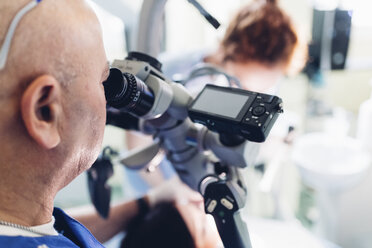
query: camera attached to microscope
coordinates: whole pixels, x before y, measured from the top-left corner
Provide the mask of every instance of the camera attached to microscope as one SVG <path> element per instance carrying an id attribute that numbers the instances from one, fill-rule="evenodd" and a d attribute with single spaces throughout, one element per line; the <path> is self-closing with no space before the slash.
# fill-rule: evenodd
<path id="1" fill-rule="evenodd" d="M 264 142 L 279 115 L 282 111 L 282 101 L 279 97 L 265 94 L 258 93 L 237 88 L 224 87 L 213 85 L 206 85 L 189 107 L 189 116 L 192 121 L 204 125 L 210 130 L 220 133 L 239 135 L 250 141 L 257 142 Z"/>

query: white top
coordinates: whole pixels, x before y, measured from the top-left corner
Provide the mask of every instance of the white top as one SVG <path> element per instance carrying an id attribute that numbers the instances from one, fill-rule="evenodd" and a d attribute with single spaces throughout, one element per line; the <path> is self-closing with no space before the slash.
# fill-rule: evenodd
<path id="1" fill-rule="evenodd" d="M 58 233 L 54 228 L 55 219 L 53 216 L 51 221 L 45 224 L 36 226 L 29 227 L 30 231 L 18 228 L 16 227 L 8 226 L 0 224 L 0 235 L 7 236 L 17 236 L 36 237 L 40 237 L 45 235 L 40 234 L 38 233 L 42 233 L 50 236 L 57 235 L 58 235 Z M 36 232 L 32 232 L 31 230 L 35 231 Z"/>

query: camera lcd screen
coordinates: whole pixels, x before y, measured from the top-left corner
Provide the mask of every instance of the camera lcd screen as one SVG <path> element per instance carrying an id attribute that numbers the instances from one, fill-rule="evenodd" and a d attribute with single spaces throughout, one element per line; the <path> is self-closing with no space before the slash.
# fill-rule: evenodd
<path id="1" fill-rule="evenodd" d="M 199 111 L 216 114 L 227 117 L 232 118 L 236 118 L 243 107 L 249 98 L 249 96 L 228 92 L 212 89 L 206 89 L 199 96 L 197 100 L 193 105 L 192 109 Z"/>

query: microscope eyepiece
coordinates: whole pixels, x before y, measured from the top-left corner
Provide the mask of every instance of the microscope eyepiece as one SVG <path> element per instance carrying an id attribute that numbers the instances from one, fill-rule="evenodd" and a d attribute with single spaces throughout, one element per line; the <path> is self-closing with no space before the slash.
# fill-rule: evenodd
<path id="1" fill-rule="evenodd" d="M 111 103 L 112 102 L 114 102 L 124 94 L 126 90 L 127 83 L 120 70 L 119 70 L 115 68 L 111 68 L 110 71 L 109 76 L 105 82 L 103 83 L 104 87 L 106 100 Z"/>
<path id="2" fill-rule="evenodd" d="M 133 115 L 139 117 L 144 115 L 149 112 L 153 105 L 155 98 L 151 90 L 144 82 L 137 78 L 133 75 L 129 73 L 122 73 L 119 69 L 111 68 L 109 77 L 103 84 L 104 86 L 106 99 L 109 106 L 128 112 Z"/>

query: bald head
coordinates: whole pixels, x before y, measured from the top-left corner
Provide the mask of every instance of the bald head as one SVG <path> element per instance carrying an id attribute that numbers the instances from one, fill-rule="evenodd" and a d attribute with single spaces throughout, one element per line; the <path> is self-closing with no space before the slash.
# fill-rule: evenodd
<path id="1" fill-rule="evenodd" d="M 0 104 L 7 108 L 0 108 L 0 156 L 0 175 L 2 167 L 6 166 L 6 159 L 20 158 L 19 164 L 35 161 L 40 165 L 44 164 L 48 167 L 52 163 L 66 169 L 64 174 L 58 174 L 62 184 L 67 183 L 89 166 L 95 159 L 99 151 L 102 139 L 106 116 L 106 102 L 102 83 L 105 79 L 105 73 L 108 69 L 102 38 L 101 30 L 97 17 L 84 0 L 43 0 L 23 17 L 17 27 L 13 38 L 5 67 L 0 73 Z M 1 0 L 0 5 L 0 42 L 2 43 L 9 26 L 16 13 L 32 0 Z M 45 176 L 48 170 L 44 168 L 41 173 Z M 54 168 L 49 168 L 54 173 L 59 171 Z"/>
<path id="2" fill-rule="evenodd" d="M 20 89 L 24 88 L 28 81 L 34 77 L 46 73 L 53 75 L 64 85 L 72 81 L 78 73 L 88 73 L 84 70 L 82 62 L 77 60 L 79 55 L 75 52 L 79 50 L 84 54 L 84 47 L 89 46 L 87 43 L 81 44 L 80 36 L 74 35 L 77 33 L 88 36 L 92 36 L 92 29 L 98 29 L 96 16 L 83 0 L 44 0 L 37 6 L 24 16 L 16 30 L 11 46 L 7 64 L 4 70 L 0 71 L 0 87 L 2 92 L 12 91 L 16 90 L 17 82 L 21 82 Z M 0 14 L 1 18 L 0 27 L 0 42 L 2 43 L 6 32 L 12 19 L 17 12 L 31 0 L 9 0 L 0 2 Z M 6 83 L 1 78 L 2 77 L 7 77 Z M 93 30 L 93 32 L 100 32 L 100 30 Z M 97 41 L 90 40 L 93 43 Z M 10 78 L 12 82 L 8 82 Z"/>

